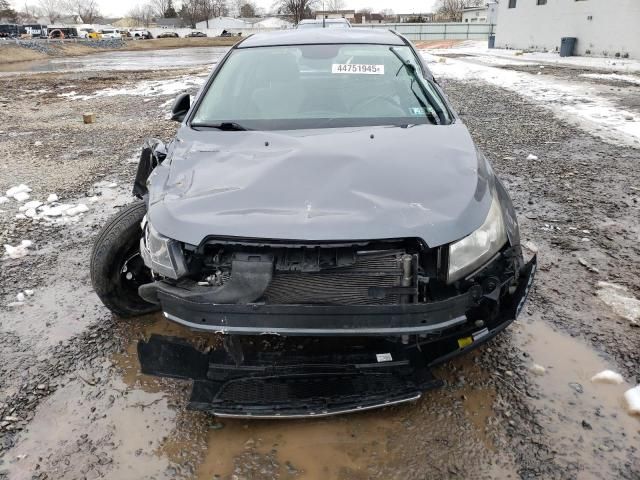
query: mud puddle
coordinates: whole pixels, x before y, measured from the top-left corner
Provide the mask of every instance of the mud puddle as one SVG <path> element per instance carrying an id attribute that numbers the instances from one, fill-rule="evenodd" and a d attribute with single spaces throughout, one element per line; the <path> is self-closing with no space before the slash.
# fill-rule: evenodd
<path id="1" fill-rule="evenodd" d="M 228 51 L 229 47 L 192 47 L 172 50 L 120 51 L 96 53 L 82 57 L 71 57 L 57 58 L 0 65 L 0 73 L 48 72 L 99 71 L 115 71 L 165 69 L 171 69 L 214 64 Z"/>
<path id="2" fill-rule="evenodd" d="M 17 446 L 6 455 L 4 465 L 12 479 L 29 479 L 33 473 L 46 472 L 50 478 L 107 478 L 292 479 L 354 480 L 365 479 L 419 479 L 458 476 L 462 478 L 519 478 L 518 469 L 499 441 L 503 436 L 496 407 L 503 383 L 492 382 L 495 367 L 484 362 L 487 352 L 475 352 L 437 369 L 434 373 L 447 382 L 443 388 L 425 393 L 422 399 L 413 404 L 357 414 L 322 419 L 269 421 L 220 419 L 185 409 L 191 387 L 190 382 L 159 378 L 141 374 L 136 352 L 137 341 L 153 334 L 182 336 L 204 348 L 219 346 L 219 338 L 190 331 L 157 315 L 120 321 L 113 336 L 124 339 L 120 353 L 97 359 L 91 368 L 71 374 L 52 395 L 40 404 L 31 423 L 27 425 Z M 537 398 L 532 398 L 542 426 L 556 442 L 555 454 L 579 466 L 580 478 L 606 478 L 620 465 L 631 461 L 632 446 L 637 445 L 640 421 L 627 415 L 620 400 L 627 386 L 594 385 L 588 380 L 609 365 L 579 341 L 557 333 L 541 321 L 514 325 L 510 339 L 533 361 L 546 367 L 545 375 L 533 377 Z M 497 352 L 503 341 L 488 345 Z M 585 419 L 591 428 L 582 426 Z"/>
<path id="3" fill-rule="evenodd" d="M 627 383 L 616 385 L 591 383 L 591 377 L 606 369 L 616 370 L 613 366 L 580 341 L 556 331 L 543 321 L 538 320 L 530 323 L 518 323 L 517 343 L 523 351 L 527 352 L 533 362 L 543 366 L 546 370 L 543 375 L 532 375 L 533 382 L 538 388 L 538 397 L 531 400 L 537 410 L 540 423 L 547 435 L 553 440 L 554 454 L 575 468 L 579 479 L 592 479 L 609 478 L 625 464 L 640 468 L 635 452 L 640 442 L 640 419 L 626 413 L 623 393 L 634 385 Z"/>

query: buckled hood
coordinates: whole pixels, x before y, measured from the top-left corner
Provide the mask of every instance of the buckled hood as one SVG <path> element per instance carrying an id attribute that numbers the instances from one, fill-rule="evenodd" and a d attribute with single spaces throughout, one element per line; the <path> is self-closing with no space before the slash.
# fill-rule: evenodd
<path id="1" fill-rule="evenodd" d="M 493 175 L 484 157 L 479 154 L 465 126 L 459 122 L 447 126 L 419 125 L 406 127 L 369 127 L 282 131 L 195 131 L 183 125 L 165 161 L 150 177 L 149 218 L 156 230 L 169 237 L 197 246 L 206 236 L 303 240 L 351 240 L 420 237 L 432 248 L 467 236 L 481 225 L 490 207 Z"/>

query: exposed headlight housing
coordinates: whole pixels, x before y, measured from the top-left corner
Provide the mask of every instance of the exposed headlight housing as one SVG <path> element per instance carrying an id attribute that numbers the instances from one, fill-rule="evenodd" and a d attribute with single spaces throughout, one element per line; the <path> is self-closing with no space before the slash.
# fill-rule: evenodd
<path id="1" fill-rule="evenodd" d="M 485 263 L 501 250 L 507 241 L 507 234 L 502 214 L 501 207 L 496 195 L 494 193 L 491 206 L 486 219 L 481 227 L 465 238 L 449 245 L 449 256 L 448 283 L 456 281 L 481 267 Z"/>
<path id="2" fill-rule="evenodd" d="M 140 239 L 140 252 L 146 266 L 160 275 L 174 279 L 177 279 L 185 275 L 188 271 L 181 247 L 178 241 L 168 238 L 157 232 L 147 220 L 143 220 L 144 237 Z"/>

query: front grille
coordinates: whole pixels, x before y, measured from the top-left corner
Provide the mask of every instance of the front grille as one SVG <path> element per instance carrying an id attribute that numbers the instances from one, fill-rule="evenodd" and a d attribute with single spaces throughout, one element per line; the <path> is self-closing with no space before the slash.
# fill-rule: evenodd
<path id="1" fill-rule="evenodd" d="M 270 304 L 307 304 L 340 305 L 393 304 L 399 303 L 398 295 L 389 295 L 381 299 L 377 298 L 371 298 L 368 293 L 370 287 L 380 287 L 387 288 L 400 286 L 403 272 L 401 258 L 405 251 L 393 250 L 393 251 L 357 253 L 355 264 L 345 267 L 330 268 L 315 272 L 276 271 L 270 284 L 264 294 L 265 301 Z"/>

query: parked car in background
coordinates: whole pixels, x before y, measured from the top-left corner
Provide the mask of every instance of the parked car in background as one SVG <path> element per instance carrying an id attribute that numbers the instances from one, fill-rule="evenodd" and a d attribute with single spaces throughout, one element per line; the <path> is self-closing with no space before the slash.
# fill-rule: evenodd
<path id="1" fill-rule="evenodd" d="M 343 18 L 337 19 L 312 19 L 302 20 L 298 23 L 297 28 L 351 28 L 351 25 L 349 21 Z"/>
<path id="2" fill-rule="evenodd" d="M 121 39 L 122 37 L 120 30 L 116 29 L 102 29 L 98 31 L 101 33 L 103 38 L 108 39 Z"/>
<path id="3" fill-rule="evenodd" d="M 207 34 L 197 31 L 193 31 L 195 32 L 191 32 L 184 37 L 187 38 L 192 38 L 203 37 L 207 37 Z"/>
<path id="4" fill-rule="evenodd" d="M 166 31 L 159 34 L 158 34 L 156 38 L 179 38 L 179 35 L 175 32 L 170 31 Z"/>
<path id="5" fill-rule="evenodd" d="M 130 31 L 131 37 L 134 39 L 151 39 L 154 37 L 153 36 L 149 30 L 141 29 L 134 29 Z"/>
<path id="6" fill-rule="evenodd" d="M 102 38 L 102 36 L 103 35 L 91 28 L 81 28 L 78 33 L 78 38 L 92 39 L 96 40 Z"/>

